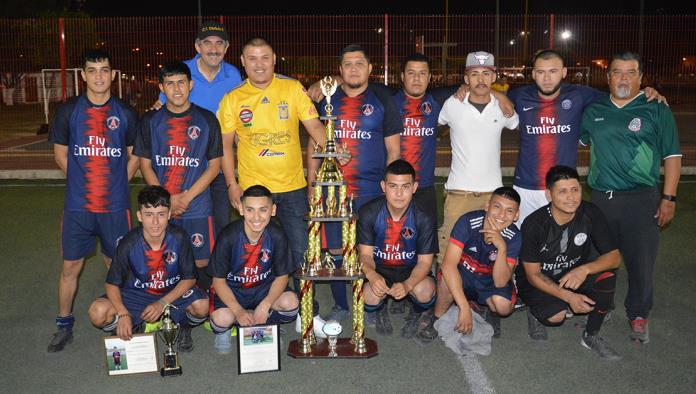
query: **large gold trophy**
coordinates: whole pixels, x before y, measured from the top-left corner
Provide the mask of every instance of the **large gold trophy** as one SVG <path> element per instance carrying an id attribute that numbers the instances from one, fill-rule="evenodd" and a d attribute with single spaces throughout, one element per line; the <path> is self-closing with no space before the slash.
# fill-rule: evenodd
<path id="1" fill-rule="evenodd" d="M 182 375 L 182 369 L 179 363 L 178 353 L 173 348 L 177 338 L 179 329 L 178 325 L 172 320 L 170 308 L 174 306 L 169 304 L 165 306 L 161 319 L 161 324 L 160 335 L 166 347 L 163 360 L 163 366 L 160 371 L 162 377 Z"/>
<path id="2" fill-rule="evenodd" d="M 378 351 L 376 341 L 364 337 L 364 305 L 363 290 L 364 274 L 358 260 L 356 245 L 356 219 L 352 207 L 352 196 L 348 199 L 347 186 L 337 161 L 341 157 L 350 158 L 350 154 L 336 151 L 333 109 L 331 98 L 338 85 L 332 77 L 326 77 L 320 81 L 321 91 L 326 98 L 326 115 L 320 118 L 325 121 L 326 141 L 324 149 L 316 146 L 312 157 L 322 159 L 322 164 L 313 183 L 313 192 L 308 219 L 308 248 L 301 269 L 295 273 L 300 280 L 301 312 L 301 338 L 290 342 L 288 350 L 289 355 L 296 358 L 366 358 L 375 356 Z M 331 341 L 317 343 L 313 327 L 313 281 L 352 281 L 353 296 L 352 309 L 352 338 L 338 338 L 334 336 Z M 342 222 L 342 240 L 343 262 L 342 268 L 337 268 L 330 253 L 321 254 L 321 226 L 327 222 Z M 326 188 L 326 198 L 322 197 Z"/>

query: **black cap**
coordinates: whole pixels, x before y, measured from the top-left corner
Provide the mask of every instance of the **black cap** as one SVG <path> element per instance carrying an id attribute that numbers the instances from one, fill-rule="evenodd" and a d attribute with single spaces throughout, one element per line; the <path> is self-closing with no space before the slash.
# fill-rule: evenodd
<path id="1" fill-rule="evenodd" d="M 197 39 L 202 40 L 210 36 L 217 36 L 225 41 L 229 41 L 229 37 L 223 24 L 217 23 L 213 21 L 205 21 L 198 30 Z"/>

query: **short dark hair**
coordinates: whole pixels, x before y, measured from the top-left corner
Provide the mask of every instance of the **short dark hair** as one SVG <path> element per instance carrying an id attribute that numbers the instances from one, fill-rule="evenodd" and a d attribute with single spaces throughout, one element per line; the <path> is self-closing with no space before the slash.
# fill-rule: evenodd
<path id="1" fill-rule="evenodd" d="M 353 43 L 346 46 L 341 50 L 339 58 L 340 62 L 342 62 L 345 54 L 347 53 L 354 52 L 362 52 L 362 53 L 369 63 L 370 63 L 370 61 L 369 57 L 363 47 L 359 44 L 357 44 Z"/>
<path id="2" fill-rule="evenodd" d="M 83 69 L 86 68 L 87 62 L 100 62 L 104 61 L 108 62 L 110 67 L 112 67 L 109 53 L 102 49 L 92 48 L 93 49 L 88 49 L 84 52 L 83 59 Z"/>
<path id="3" fill-rule="evenodd" d="M 537 60 L 540 59 L 547 60 L 552 58 L 556 58 L 560 59 L 564 66 L 565 62 L 563 57 L 559 51 L 552 49 L 548 48 L 550 49 L 543 49 L 536 52 L 533 59 L 532 64 L 532 66 L 534 66 Z"/>
<path id="4" fill-rule="evenodd" d="M 166 189 L 161 186 L 153 185 L 148 185 L 141 190 L 138 194 L 137 198 L 139 206 L 139 209 L 145 207 L 151 207 L 155 208 L 160 206 L 164 206 L 168 208 L 171 206 L 170 199 L 170 193 Z"/>
<path id="5" fill-rule="evenodd" d="M 521 201 L 521 197 L 517 191 L 511 187 L 507 186 L 503 186 L 496 189 L 492 192 L 492 196 L 498 195 L 515 202 L 519 205 Z"/>
<path id="6" fill-rule="evenodd" d="M 561 165 L 557 165 L 550 168 L 547 173 L 545 177 L 546 189 L 550 190 L 556 182 L 560 180 L 575 179 L 579 181 L 579 175 L 576 169 L 566 166 Z"/>
<path id="7" fill-rule="evenodd" d="M 260 185 L 253 185 L 244 190 L 243 195 L 240 197 L 243 202 L 245 198 L 250 197 L 266 197 L 272 200 L 272 193 L 267 187 Z"/>
<path id="8" fill-rule="evenodd" d="M 615 53 L 612 57 L 607 70 L 608 75 L 611 71 L 611 67 L 612 63 L 616 60 L 629 61 L 633 60 L 637 61 L 638 65 L 638 70 L 640 74 L 643 74 L 643 62 L 640 55 L 635 52 L 626 50 Z"/>
<path id="9" fill-rule="evenodd" d="M 260 37 L 256 36 L 258 37 L 253 37 L 246 41 L 242 47 L 242 54 L 246 48 L 250 46 L 257 47 L 269 46 L 273 51 L 273 48 L 267 39 Z"/>
<path id="10" fill-rule="evenodd" d="M 185 63 L 181 62 L 169 62 L 165 64 L 160 69 L 158 78 L 160 83 L 164 83 L 164 78 L 169 77 L 176 75 L 186 75 L 189 81 L 192 79 L 191 72 L 189 68 Z"/>
<path id="11" fill-rule="evenodd" d="M 384 177 L 385 181 L 388 174 L 399 175 L 411 175 L 414 181 L 416 177 L 416 173 L 414 167 L 407 161 L 403 159 L 397 159 L 389 164 L 386 168 Z"/>
<path id="12" fill-rule="evenodd" d="M 410 55 L 409 55 L 402 61 L 401 66 L 401 70 L 403 73 L 405 69 L 408 62 L 422 62 L 427 63 L 429 72 L 432 68 L 432 62 L 431 58 L 423 54 L 419 53 L 414 53 Z"/>

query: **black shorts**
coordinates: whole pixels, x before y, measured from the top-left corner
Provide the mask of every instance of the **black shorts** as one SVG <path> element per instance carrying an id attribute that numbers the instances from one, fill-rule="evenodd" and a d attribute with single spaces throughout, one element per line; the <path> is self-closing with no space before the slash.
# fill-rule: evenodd
<path id="1" fill-rule="evenodd" d="M 386 283 L 389 288 L 395 283 L 405 282 L 410 276 L 415 266 L 396 266 L 376 265 L 376 272 L 384 278 Z M 428 277 L 434 278 L 431 272 L 429 272 Z"/>

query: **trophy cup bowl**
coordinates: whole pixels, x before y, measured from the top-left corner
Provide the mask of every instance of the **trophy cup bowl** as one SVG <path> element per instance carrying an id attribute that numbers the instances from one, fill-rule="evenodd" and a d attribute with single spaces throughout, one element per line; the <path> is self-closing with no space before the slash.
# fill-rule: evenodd
<path id="1" fill-rule="evenodd" d="M 163 366 L 160 370 L 161 377 L 170 376 L 177 376 L 182 374 L 182 369 L 179 363 L 178 353 L 173 348 L 178 336 L 178 324 L 174 323 L 171 318 L 170 309 L 171 305 L 166 305 L 161 319 L 162 323 L 160 331 L 159 330 L 160 336 L 166 347 L 164 354 Z"/>
<path id="2" fill-rule="evenodd" d="M 327 335 L 328 345 L 329 350 L 328 357 L 337 357 L 338 353 L 336 352 L 338 339 L 338 335 L 342 332 L 342 327 L 338 321 L 334 320 L 331 320 L 326 322 L 324 326 L 322 327 L 322 331 Z"/>

